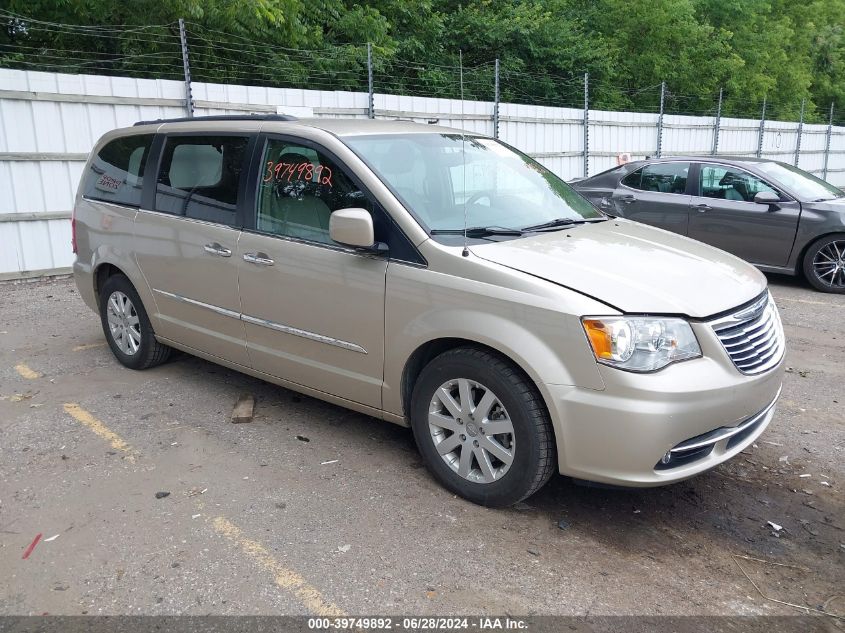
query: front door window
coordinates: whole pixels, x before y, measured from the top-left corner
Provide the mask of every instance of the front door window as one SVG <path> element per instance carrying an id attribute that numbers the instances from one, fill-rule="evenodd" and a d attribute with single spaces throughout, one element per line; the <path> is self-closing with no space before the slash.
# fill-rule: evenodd
<path id="1" fill-rule="evenodd" d="M 753 202 L 756 194 L 762 191 L 770 192 L 780 195 L 776 190 L 757 177 L 745 171 L 733 167 L 721 165 L 702 165 L 700 181 L 701 191 L 701 196 L 714 199 Z"/>
<path id="2" fill-rule="evenodd" d="M 364 208 L 372 213 L 373 209 L 368 197 L 354 183 L 335 162 L 319 151 L 283 140 L 269 139 L 264 151 L 258 197 L 257 231 L 333 245 L 329 235 L 329 219 L 332 212 L 345 208 Z"/>

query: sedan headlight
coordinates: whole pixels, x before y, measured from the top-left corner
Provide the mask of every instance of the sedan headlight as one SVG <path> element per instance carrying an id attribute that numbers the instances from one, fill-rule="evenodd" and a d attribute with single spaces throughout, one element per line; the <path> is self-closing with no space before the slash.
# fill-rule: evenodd
<path id="1" fill-rule="evenodd" d="M 582 323 L 598 362 L 625 370 L 637 372 L 648 372 L 660 369 L 674 362 L 700 357 L 702 351 L 688 322 L 679 318 L 666 318 L 629 316 L 615 317 L 583 317 Z"/>

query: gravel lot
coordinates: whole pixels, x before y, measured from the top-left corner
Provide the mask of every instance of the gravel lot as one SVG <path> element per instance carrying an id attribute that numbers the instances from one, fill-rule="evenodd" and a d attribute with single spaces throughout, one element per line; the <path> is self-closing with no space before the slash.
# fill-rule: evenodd
<path id="1" fill-rule="evenodd" d="M 816 294 L 800 281 L 773 276 L 769 278 L 787 330 L 789 369 L 774 422 L 754 447 L 730 463 L 691 481 L 660 489 L 608 490 L 578 486 L 559 475 L 539 494 L 512 510 L 492 510 L 474 506 L 443 491 L 422 468 L 410 431 L 326 404 L 185 355 L 149 372 L 122 369 L 104 344 L 98 318 L 81 303 L 71 279 L 0 287 L 0 614 L 568 614 L 795 614 L 789 603 L 845 616 L 845 296 Z M 230 424 L 231 407 L 244 391 L 256 395 L 256 417 L 251 424 Z M 44 535 L 26 559 L 22 556 L 37 534 Z"/>

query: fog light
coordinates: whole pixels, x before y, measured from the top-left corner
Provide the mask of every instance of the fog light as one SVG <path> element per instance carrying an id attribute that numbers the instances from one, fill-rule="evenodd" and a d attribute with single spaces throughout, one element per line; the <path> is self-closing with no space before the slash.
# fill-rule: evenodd
<path id="1" fill-rule="evenodd" d="M 672 458 L 671 451 L 669 451 L 662 456 L 660 463 L 664 465 L 669 464 Z"/>

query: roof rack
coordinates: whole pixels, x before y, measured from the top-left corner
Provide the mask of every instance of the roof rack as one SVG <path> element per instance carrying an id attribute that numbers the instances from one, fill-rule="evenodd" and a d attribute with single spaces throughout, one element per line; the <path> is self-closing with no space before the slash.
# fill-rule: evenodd
<path id="1" fill-rule="evenodd" d="M 242 114 L 238 115 L 217 115 L 190 117 L 167 118 L 135 122 L 134 126 L 154 124 L 185 122 L 202 121 L 236 121 L 240 120 L 255 121 L 295 121 L 298 119 L 294 116 L 279 114 Z"/>

